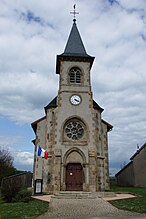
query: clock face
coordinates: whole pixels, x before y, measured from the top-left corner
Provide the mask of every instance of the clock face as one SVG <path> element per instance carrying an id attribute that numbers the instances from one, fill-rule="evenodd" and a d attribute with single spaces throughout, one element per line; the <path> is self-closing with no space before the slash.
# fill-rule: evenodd
<path id="1" fill-rule="evenodd" d="M 78 95 L 75 95 L 71 96 L 70 100 L 73 105 L 79 105 L 81 101 L 81 97 Z"/>

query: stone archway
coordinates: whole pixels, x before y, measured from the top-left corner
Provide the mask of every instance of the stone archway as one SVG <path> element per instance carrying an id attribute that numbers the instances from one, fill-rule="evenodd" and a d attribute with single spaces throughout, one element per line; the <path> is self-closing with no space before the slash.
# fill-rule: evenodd
<path id="1" fill-rule="evenodd" d="M 65 155 L 64 156 L 63 162 L 64 164 L 64 179 L 63 179 L 65 187 L 64 186 L 64 190 L 77 191 L 82 191 L 84 187 L 85 181 L 85 169 L 84 167 L 86 162 L 86 158 L 83 152 L 79 149 L 75 147 L 67 151 Z"/>

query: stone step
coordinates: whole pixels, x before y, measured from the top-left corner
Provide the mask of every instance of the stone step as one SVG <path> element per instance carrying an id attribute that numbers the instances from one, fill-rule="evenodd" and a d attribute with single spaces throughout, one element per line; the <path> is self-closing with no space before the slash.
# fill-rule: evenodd
<path id="1" fill-rule="evenodd" d="M 93 194 L 90 192 L 71 191 L 62 191 L 60 192 L 59 192 L 55 194 L 54 194 L 52 198 L 63 199 L 93 199 L 96 197 L 91 195 Z"/>
<path id="2" fill-rule="evenodd" d="M 111 197 L 115 197 L 117 195 L 113 192 L 96 192 L 92 194 L 96 196 L 99 198 Z"/>
<path id="3" fill-rule="evenodd" d="M 55 193 L 52 197 L 52 198 L 63 199 L 92 199 L 101 198 L 110 197 L 114 197 L 116 196 L 115 193 L 111 192 L 92 192 L 94 193 L 90 192 L 76 191 L 62 191 Z"/>

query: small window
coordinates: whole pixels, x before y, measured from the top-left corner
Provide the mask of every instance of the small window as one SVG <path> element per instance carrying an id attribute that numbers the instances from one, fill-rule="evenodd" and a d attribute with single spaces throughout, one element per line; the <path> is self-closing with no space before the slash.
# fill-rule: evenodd
<path id="1" fill-rule="evenodd" d="M 79 68 L 75 67 L 71 68 L 71 69 L 69 73 L 70 79 L 71 84 L 72 83 L 81 83 L 81 70 Z"/>

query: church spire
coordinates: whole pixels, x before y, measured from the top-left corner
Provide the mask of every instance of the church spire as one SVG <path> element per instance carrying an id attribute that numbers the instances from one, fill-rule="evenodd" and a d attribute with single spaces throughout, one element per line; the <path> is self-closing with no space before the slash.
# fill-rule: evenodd
<path id="1" fill-rule="evenodd" d="M 85 48 L 81 37 L 76 24 L 76 18 L 75 16 L 78 12 L 75 11 L 75 4 L 74 6 L 74 12 L 70 12 L 74 15 L 73 23 L 69 37 L 63 53 L 59 55 L 57 55 L 56 69 L 56 73 L 59 74 L 60 74 L 60 66 L 61 60 L 70 60 L 81 61 L 85 61 L 90 62 L 90 67 L 91 69 L 94 59 L 95 58 L 91 56 L 86 53 L 86 49 Z"/>
<path id="2" fill-rule="evenodd" d="M 82 56 L 88 56 L 87 54 L 83 43 L 81 37 L 77 28 L 77 26 L 75 22 L 76 21 L 74 21 L 69 37 L 67 43 L 63 54 L 61 55 Z"/>
<path id="3" fill-rule="evenodd" d="M 83 43 L 79 32 L 76 24 L 76 14 L 80 14 L 77 12 L 76 11 L 76 6 L 74 3 L 73 9 L 74 7 L 74 11 L 69 13 L 74 14 L 73 24 L 68 40 L 63 54 L 61 55 L 77 56 L 88 56 L 88 54 L 87 54 Z"/>

